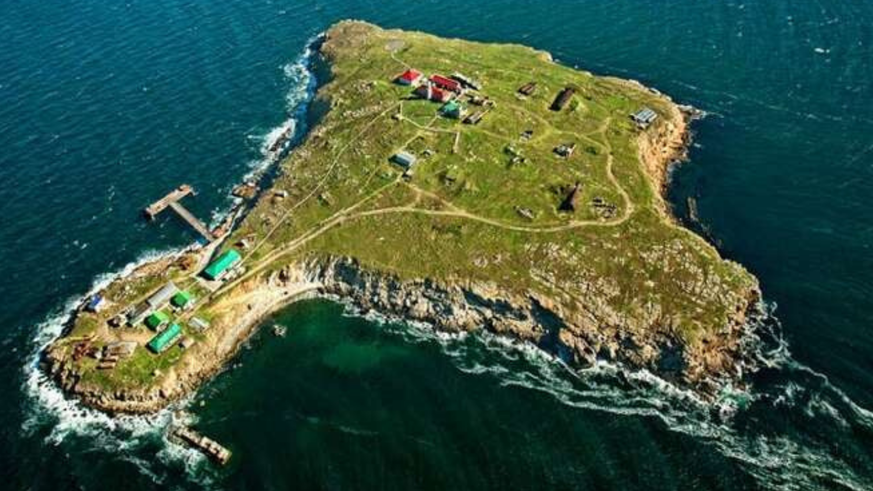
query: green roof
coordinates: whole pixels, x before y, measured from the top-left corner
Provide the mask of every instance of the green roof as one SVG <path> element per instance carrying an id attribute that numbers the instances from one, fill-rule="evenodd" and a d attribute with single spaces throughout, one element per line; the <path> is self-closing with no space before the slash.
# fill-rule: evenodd
<path id="1" fill-rule="evenodd" d="M 181 333 L 181 328 L 179 324 L 174 323 L 163 331 L 155 336 L 149 341 L 148 348 L 154 352 L 159 353 L 165 350 Z"/>
<path id="2" fill-rule="evenodd" d="M 225 252 L 214 261 L 203 271 L 203 275 L 208 279 L 213 280 L 217 279 L 223 275 L 228 269 L 241 259 L 240 255 L 235 249 L 231 249 Z"/>
<path id="3" fill-rule="evenodd" d="M 451 101 L 442 106 L 441 110 L 444 114 L 448 114 L 459 113 L 461 108 L 460 104 L 455 101 Z"/>
<path id="4" fill-rule="evenodd" d="M 191 300 L 191 294 L 184 290 L 177 293 L 173 296 L 171 300 L 172 304 L 178 307 L 183 307 L 187 305 Z"/>
<path id="5" fill-rule="evenodd" d="M 165 313 L 161 311 L 158 311 L 151 314 L 146 318 L 145 322 L 148 327 L 152 329 L 156 329 L 163 324 L 170 321 L 170 317 Z"/>

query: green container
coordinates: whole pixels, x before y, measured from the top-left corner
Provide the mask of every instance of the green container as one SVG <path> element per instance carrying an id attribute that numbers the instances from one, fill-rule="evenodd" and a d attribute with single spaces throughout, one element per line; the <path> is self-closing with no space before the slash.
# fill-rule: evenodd
<path id="1" fill-rule="evenodd" d="M 186 291 L 180 291 L 173 296 L 171 300 L 172 304 L 177 307 L 184 308 L 190 302 L 192 297 L 190 293 Z"/>

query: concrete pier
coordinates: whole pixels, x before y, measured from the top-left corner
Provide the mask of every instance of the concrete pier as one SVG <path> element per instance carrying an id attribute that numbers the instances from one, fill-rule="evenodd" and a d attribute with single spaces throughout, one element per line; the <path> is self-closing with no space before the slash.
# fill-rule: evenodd
<path id="1" fill-rule="evenodd" d="M 170 203 L 176 202 L 189 195 L 195 194 L 193 188 L 189 185 L 183 184 L 162 198 L 145 208 L 144 211 L 145 216 L 149 219 L 153 219 L 170 205 Z"/>
<path id="2" fill-rule="evenodd" d="M 173 429 L 172 434 L 188 445 L 199 450 L 217 462 L 223 465 L 227 464 L 231 457 L 231 453 L 228 449 L 211 439 L 202 435 L 187 427 L 180 426 Z"/>
<path id="3" fill-rule="evenodd" d="M 205 225 L 179 202 L 184 197 L 195 194 L 193 189 L 190 185 L 184 184 L 144 209 L 144 214 L 148 219 L 153 220 L 156 216 L 169 207 L 197 232 L 208 241 L 213 242 L 215 238 Z"/>

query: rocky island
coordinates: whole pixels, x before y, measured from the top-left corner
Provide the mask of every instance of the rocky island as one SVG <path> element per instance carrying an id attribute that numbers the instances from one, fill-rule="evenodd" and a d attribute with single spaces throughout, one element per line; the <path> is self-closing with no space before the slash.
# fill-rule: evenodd
<path id="1" fill-rule="evenodd" d="M 516 45 L 485 44 L 379 28 L 363 22 L 346 21 L 333 26 L 319 43 L 318 60 L 322 83 L 309 111 L 313 129 L 283 162 L 267 189 L 252 194 L 244 217 L 215 242 L 154 261 L 113 282 L 75 311 L 63 335 L 46 348 L 42 365 L 67 392 L 93 407 L 112 412 L 153 412 L 189 393 L 223 368 L 265 316 L 302 297 L 320 294 L 338 295 L 363 310 L 425 322 L 445 331 L 486 330 L 538 346 L 578 368 L 604 359 L 647 370 L 704 394 L 741 376 L 748 317 L 761 298 L 756 279 L 736 263 L 723 259 L 709 243 L 673 220 L 662 195 L 669 165 L 685 156 L 691 110 L 635 82 L 597 76 L 556 64 L 547 53 Z"/>

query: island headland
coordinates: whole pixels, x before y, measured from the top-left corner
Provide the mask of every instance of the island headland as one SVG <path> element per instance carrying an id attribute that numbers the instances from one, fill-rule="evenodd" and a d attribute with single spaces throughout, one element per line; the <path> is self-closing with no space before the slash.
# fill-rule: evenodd
<path id="1" fill-rule="evenodd" d="M 457 332 L 485 330 L 538 346 L 575 367 L 586 367 L 602 359 L 645 370 L 706 396 L 725 384 L 738 383 L 753 363 L 745 350 L 750 317 L 760 304 L 759 282 L 741 266 L 723 258 L 709 243 L 674 220 L 663 197 L 669 165 L 685 158 L 693 110 L 635 82 L 599 76 L 555 63 L 547 53 L 519 45 L 487 44 L 381 28 L 364 22 L 344 21 L 330 28 L 319 42 L 317 59 L 323 79 L 310 110 L 312 129 L 283 162 L 265 190 L 244 190 L 245 212 L 208 235 L 211 242 L 147 263 L 81 303 L 61 336 L 46 348 L 41 364 L 65 391 L 89 406 L 110 412 L 147 414 L 184 397 L 222 369 L 265 317 L 292 302 L 315 295 L 336 295 L 365 311 L 427 323 L 440 330 Z"/>

